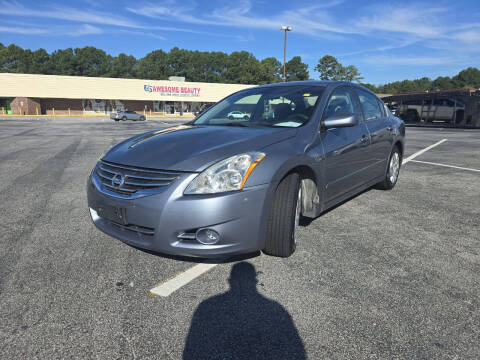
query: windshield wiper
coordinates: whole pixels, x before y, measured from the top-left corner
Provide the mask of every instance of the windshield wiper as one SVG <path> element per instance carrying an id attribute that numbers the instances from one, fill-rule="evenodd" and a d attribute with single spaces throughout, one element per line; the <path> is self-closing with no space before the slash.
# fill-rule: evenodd
<path id="1" fill-rule="evenodd" d="M 224 126 L 230 126 L 234 127 L 232 126 L 241 127 L 250 127 L 251 125 L 244 123 L 224 123 L 222 124 L 215 124 L 213 125 Z"/>

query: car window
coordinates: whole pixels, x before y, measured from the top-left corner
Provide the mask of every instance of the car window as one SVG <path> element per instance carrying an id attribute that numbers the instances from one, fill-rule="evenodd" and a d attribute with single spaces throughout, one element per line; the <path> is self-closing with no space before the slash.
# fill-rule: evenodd
<path id="1" fill-rule="evenodd" d="M 286 86 L 273 86 L 261 87 L 243 90 L 228 97 L 218 103 L 195 120 L 193 124 L 202 125 L 222 125 L 255 126 L 298 127 L 309 121 L 325 89 L 323 86 L 296 85 L 290 85 Z"/>
<path id="2" fill-rule="evenodd" d="M 367 121 L 377 119 L 382 117 L 382 113 L 380 110 L 376 96 L 365 91 L 357 89 L 357 94 L 358 92 L 360 102 L 363 110 L 364 116 Z"/>
<path id="3" fill-rule="evenodd" d="M 347 87 L 342 87 L 333 91 L 331 95 L 325 110 L 324 118 L 327 118 L 333 115 L 354 114 L 359 115 L 358 107 L 353 94 Z"/>
<path id="4" fill-rule="evenodd" d="M 403 104 L 406 105 L 421 105 L 422 103 L 422 101 L 420 100 L 407 100 L 409 101 L 404 101 Z"/>
<path id="5" fill-rule="evenodd" d="M 377 102 L 381 112 L 382 116 L 385 116 L 386 115 L 385 110 L 385 106 L 383 102 L 379 99 L 377 99 Z"/>

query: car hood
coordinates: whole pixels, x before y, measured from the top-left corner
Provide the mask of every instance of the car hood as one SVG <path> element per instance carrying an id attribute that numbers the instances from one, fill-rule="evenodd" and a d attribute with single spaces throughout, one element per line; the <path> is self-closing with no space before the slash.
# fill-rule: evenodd
<path id="1" fill-rule="evenodd" d="M 103 160 L 125 165 L 156 169 L 195 172 L 203 171 L 207 167 L 220 160 L 244 152 L 260 150 L 266 146 L 294 137 L 298 130 L 291 128 L 268 128 L 213 126 L 181 125 L 153 131 L 133 137 L 122 142 L 113 147 L 103 158 Z"/>

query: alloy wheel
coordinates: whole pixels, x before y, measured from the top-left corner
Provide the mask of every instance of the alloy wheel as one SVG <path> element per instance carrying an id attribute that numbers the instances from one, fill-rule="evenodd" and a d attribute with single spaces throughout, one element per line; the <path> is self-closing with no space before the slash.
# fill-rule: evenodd
<path id="1" fill-rule="evenodd" d="M 301 184 L 300 184 L 297 197 L 297 201 L 295 211 L 295 216 L 294 229 L 293 234 L 294 242 L 296 245 L 297 239 L 297 232 L 299 224 L 301 212 L 301 205 L 302 193 L 302 189 Z"/>
<path id="2" fill-rule="evenodd" d="M 391 158 L 389 166 L 389 179 L 392 184 L 395 184 L 398 178 L 400 167 L 400 157 L 398 152 L 394 152 L 394 153 Z"/>

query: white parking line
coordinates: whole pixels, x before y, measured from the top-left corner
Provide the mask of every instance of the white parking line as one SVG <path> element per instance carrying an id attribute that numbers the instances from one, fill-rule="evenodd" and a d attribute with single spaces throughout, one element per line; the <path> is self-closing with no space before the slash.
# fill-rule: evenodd
<path id="1" fill-rule="evenodd" d="M 441 144 L 446 141 L 448 140 L 446 139 L 442 139 L 442 140 L 432 145 L 428 146 L 428 147 L 413 154 L 406 158 L 402 161 L 402 164 L 405 164 L 422 154 L 431 149 Z"/>
<path id="2" fill-rule="evenodd" d="M 175 277 L 162 283 L 155 287 L 150 290 L 150 293 L 154 295 L 158 295 L 163 297 L 167 297 L 175 291 L 187 284 L 199 276 L 208 271 L 214 267 L 218 265 L 218 263 L 200 263 L 175 276 Z"/>
<path id="3" fill-rule="evenodd" d="M 424 161 L 414 160 L 409 160 L 416 163 L 417 163 L 440 166 L 445 167 L 463 170 L 476 172 L 480 172 L 480 170 L 479 169 L 475 169 L 463 167 L 461 167 L 450 165 L 437 163 Z"/>

